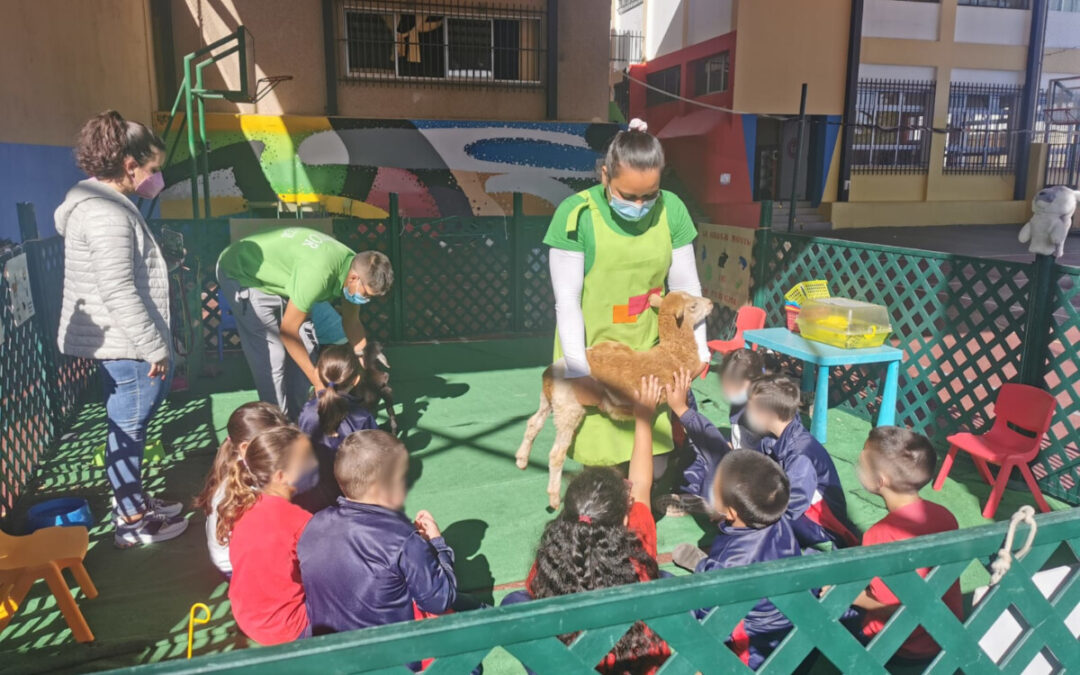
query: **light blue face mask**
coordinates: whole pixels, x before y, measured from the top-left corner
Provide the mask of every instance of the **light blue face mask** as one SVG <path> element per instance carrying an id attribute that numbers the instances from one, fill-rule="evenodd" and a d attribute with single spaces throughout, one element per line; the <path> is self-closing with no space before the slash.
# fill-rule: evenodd
<path id="1" fill-rule="evenodd" d="M 343 294 L 346 300 L 355 305 L 363 305 L 369 303 L 371 299 L 360 293 L 351 292 L 347 286 L 343 288 Z"/>
<path id="2" fill-rule="evenodd" d="M 656 198 L 644 201 L 640 204 L 621 199 L 610 193 L 609 200 L 609 204 L 614 212 L 618 214 L 622 219 L 632 222 L 636 222 L 641 220 L 651 211 L 657 200 Z"/>

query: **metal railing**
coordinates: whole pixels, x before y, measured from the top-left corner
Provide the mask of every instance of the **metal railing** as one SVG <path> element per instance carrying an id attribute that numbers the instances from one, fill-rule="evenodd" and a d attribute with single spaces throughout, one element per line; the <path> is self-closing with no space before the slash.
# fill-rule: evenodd
<path id="1" fill-rule="evenodd" d="M 612 63 L 612 68 L 616 70 L 624 70 L 632 65 L 644 62 L 644 35 L 640 32 L 612 30 L 610 34 L 610 59 Z"/>
<path id="2" fill-rule="evenodd" d="M 935 83 L 931 81 L 917 81 L 866 79 L 858 82 L 855 126 L 852 138 L 852 170 L 859 173 L 893 174 L 898 173 L 925 173 L 928 168 L 932 133 L 929 128 L 933 116 Z"/>
<path id="3" fill-rule="evenodd" d="M 947 126 L 948 130 L 944 161 L 944 172 L 959 174 L 1008 174 L 1013 172 L 1016 155 L 1019 119 L 1020 94 L 1022 90 L 1021 86 L 953 82 L 950 87 Z"/>

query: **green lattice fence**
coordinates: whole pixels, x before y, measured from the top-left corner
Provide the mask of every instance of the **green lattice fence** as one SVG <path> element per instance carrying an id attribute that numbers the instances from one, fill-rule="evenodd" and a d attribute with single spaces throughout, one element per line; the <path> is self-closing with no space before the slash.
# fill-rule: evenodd
<path id="1" fill-rule="evenodd" d="M 1032 467 L 1044 491 L 1070 503 L 1080 503 L 1080 354 L 1077 349 L 1080 344 L 1080 269 L 1060 266 L 1055 268 L 1056 276 L 1049 329 L 1050 339 L 1045 367 L 1045 387 L 1056 396 L 1058 405 L 1050 432 L 1048 445 L 1041 454 L 1037 465 Z"/>
<path id="2" fill-rule="evenodd" d="M 724 644 L 734 626 L 762 596 L 768 597 L 795 626 L 758 673 L 791 673 L 807 659 L 831 662 L 839 672 L 864 674 L 887 673 L 886 664 L 914 628 L 921 624 L 944 649 L 931 663 L 910 667 L 905 672 L 946 673 L 1019 673 L 1037 656 L 1057 665 L 1059 673 L 1080 670 L 1080 648 L 1065 619 L 1080 602 L 1080 511 L 1073 510 L 1037 516 L 1038 529 L 1033 549 L 1006 574 L 961 622 L 949 610 L 940 598 L 970 565 L 984 571 L 1000 547 L 1008 525 L 1002 523 L 890 544 L 832 552 L 561 597 L 497 609 L 483 610 L 299 641 L 288 645 L 117 670 L 135 675 L 158 673 L 246 673 L 265 675 L 302 672 L 408 674 L 402 663 L 435 657 L 426 674 L 467 673 L 494 648 L 501 647 L 537 673 L 588 674 L 634 622 L 643 621 L 669 644 L 673 653 L 658 674 L 750 673 Z M 903 604 L 880 633 L 865 647 L 836 620 L 876 574 L 885 581 Z M 988 633 L 1004 613 L 1016 621 L 1016 634 Z M 1055 567 L 1054 581 L 1039 580 L 1045 591 L 1036 586 L 1035 573 Z M 690 612 L 701 607 L 715 607 L 701 622 Z M 556 636 L 581 631 L 572 644 L 564 645 Z M 834 587 L 819 599 L 813 590 L 827 585 Z M 925 580 L 915 571 L 923 567 L 934 568 Z M 1021 526 L 1017 541 L 1022 541 L 1027 529 Z"/>

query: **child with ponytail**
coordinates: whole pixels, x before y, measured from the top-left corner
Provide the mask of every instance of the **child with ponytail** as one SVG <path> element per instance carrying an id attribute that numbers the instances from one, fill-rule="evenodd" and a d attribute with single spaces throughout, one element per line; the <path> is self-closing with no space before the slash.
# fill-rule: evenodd
<path id="1" fill-rule="evenodd" d="M 333 504 L 342 493 L 334 476 L 334 462 L 337 451 L 343 440 L 353 432 L 377 428 L 375 418 L 351 392 L 359 385 L 364 370 L 350 345 L 333 345 L 323 349 L 315 366 L 323 388 L 301 410 L 298 421 L 299 428 L 311 438 L 319 465 L 318 486 L 299 496 L 294 502 L 313 513 Z"/>
<path id="2" fill-rule="evenodd" d="M 656 524 L 652 514 L 650 498 L 653 480 L 652 428 L 658 399 L 662 390 L 656 377 L 642 379 L 635 406 L 635 433 L 627 480 L 612 468 L 588 468 L 572 481 L 565 494 L 563 510 L 544 530 L 533 567 L 528 576 L 525 590 L 512 593 L 502 601 L 507 604 L 656 579 L 660 576 L 656 560 L 657 550 Z M 601 673 L 642 675 L 655 672 L 671 653 L 667 645 L 644 624 L 636 623 L 620 640 L 597 668 Z M 565 635 L 560 638 L 569 644 L 575 635 Z"/>
<path id="3" fill-rule="evenodd" d="M 236 624 L 250 638 L 263 645 L 279 644 L 311 635 L 297 556 L 297 542 L 312 515 L 291 502 L 294 495 L 307 491 L 317 478 L 316 462 L 308 436 L 292 425 L 271 428 L 256 435 L 229 469 L 225 484 L 225 496 L 218 509 L 218 538 L 228 543 L 233 574 L 228 594 Z"/>
<path id="4" fill-rule="evenodd" d="M 274 427 L 285 426 L 289 423 L 276 406 L 262 402 L 250 402 L 239 407 L 231 414 L 226 426 L 227 436 L 219 449 L 210 472 L 207 476 L 203 490 L 195 500 L 194 507 L 203 510 L 206 515 L 205 527 L 209 552 L 212 563 L 228 578 L 232 576 L 232 567 L 229 558 L 228 531 L 218 535 L 218 509 L 225 497 L 226 481 L 231 467 L 239 462 L 241 454 L 245 452 L 252 439 L 260 432 Z"/>

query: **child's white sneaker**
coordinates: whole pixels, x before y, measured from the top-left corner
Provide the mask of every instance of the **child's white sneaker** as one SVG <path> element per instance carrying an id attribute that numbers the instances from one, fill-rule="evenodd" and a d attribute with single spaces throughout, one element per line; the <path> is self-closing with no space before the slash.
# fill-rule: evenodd
<path id="1" fill-rule="evenodd" d="M 170 540 L 180 536 L 188 527 L 188 520 L 177 516 L 169 517 L 153 511 L 148 511 L 142 518 L 137 521 L 130 523 L 118 517 L 115 530 L 114 541 L 115 546 L 119 548 L 126 548 Z"/>

